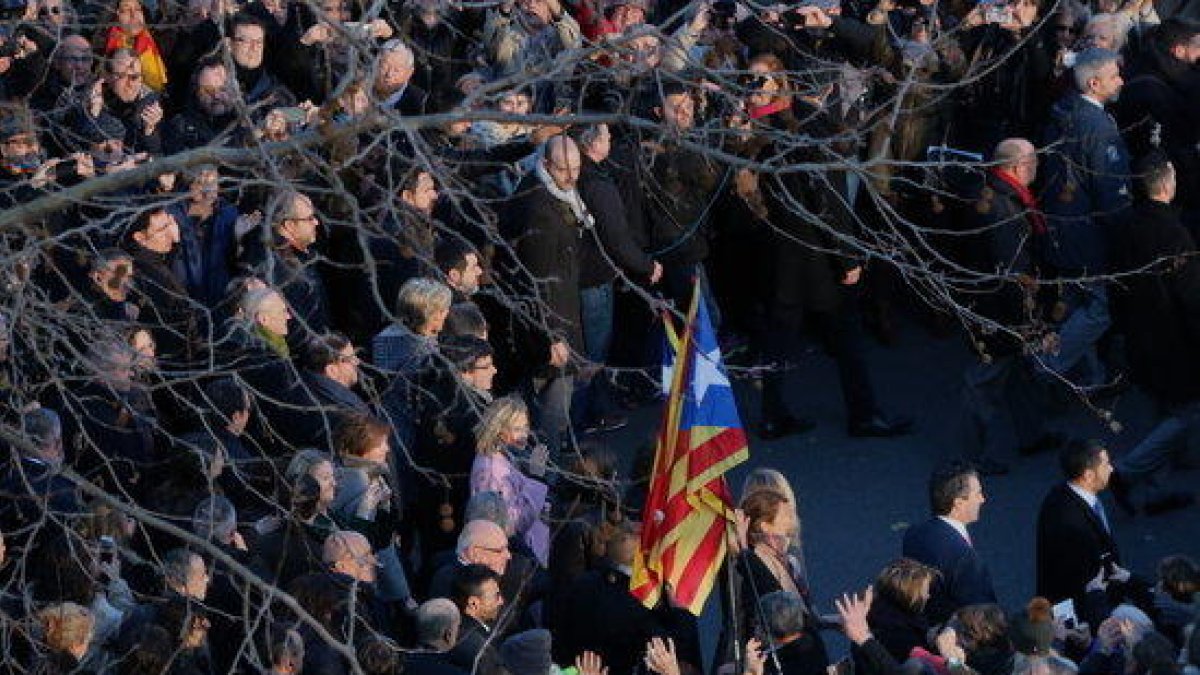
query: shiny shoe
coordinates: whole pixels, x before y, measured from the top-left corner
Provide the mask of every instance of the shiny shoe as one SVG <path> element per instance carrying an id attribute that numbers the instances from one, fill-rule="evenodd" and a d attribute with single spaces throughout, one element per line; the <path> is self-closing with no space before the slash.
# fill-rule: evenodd
<path id="1" fill-rule="evenodd" d="M 761 421 L 757 430 L 758 436 L 764 440 L 774 440 L 792 435 L 802 434 L 815 428 L 815 422 L 805 418 L 796 418 L 789 414 L 778 416 L 766 417 Z"/>
<path id="2" fill-rule="evenodd" d="M 900 436 L 910 433 L 913 425 L 912 419 L 906 417 L 888 418 L 881 414 L 877 414 L 867 420 L 851 423 L 848 427 L 848 434 L 852 437 L 869 437 L 884 438 Z"/>

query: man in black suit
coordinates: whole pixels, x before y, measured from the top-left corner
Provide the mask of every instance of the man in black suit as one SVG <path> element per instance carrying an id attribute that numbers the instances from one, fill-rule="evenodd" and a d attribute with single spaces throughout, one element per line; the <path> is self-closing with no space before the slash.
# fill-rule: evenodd
<path id="1" fill-rule="evenodd" d="M 1106 568 L 1108 581 L 1127 582 L 1130 574 L 1119 567 L 1120 557 L 1108 514 L 1098 495 L 1107 488 L 1113 469 L 1107 450 L 1099 441 L 1072 442 L 1060 453 L 1060 464 L 1066 481 L 1053 487 L 1042 503 L 1038 516 L 1036 547 L 1037 573 L 1037 594 L 1057 603 L 1065 599 L 1073 599 L 1077 608 L 1083 607 L 1087 584 Z"/>
<path id="2" fill-rule="evenodd" d="M 415 58 L 411 48 L 399 39 L 391 39 L 384 43 L 380 49 L 374 84 L 374 93 L 384 110 L 393 110 L 404 116 L 419 116 L 425 114 L 428 96 L 426 92 L 410 82 L 415 68 Z"/>
<path id="3" fill-rule="evenodd" d="M 459 611 L 453 602 L 445 598 L 434 598 L 420 605 L 416 612 L 417 649 L 405 652 L 404 661 L 404 672 L 419 673 L 426 675 L 465 675 L 469 672 L 451 663 L 449 659 L 449 651 L 457 641 L 461 623 L 461 617 Z"/>
<path id="4" fill-rule="evenodd" d="M 498 574 L 484 565 L 472 564 L 462 568 L 456 573 L 450 598 L 462 613 L 462 624 L 458 641 L 449 653 L 449 662 L 476 675 L 499 675 L 500 668 L 497 650 L 498 641 L 493 633 L 504 602 L 500 589 Z"/>
<path id="5" fill-rule="evenodd" d="M 937 469 L 930 478 L 929 489 L 933 518 L 907 531 L 903 542 L 903 555 L 935 568 L 941 573 L 933 582 L 925 612 L 931 625 L 944 623 L 958 608 L 972 604 L 997 602 L 989 570 L 974 548 L 967 526 L 977 521 L 985 498 L 978 474 L 972 466 L 958 462 Z"/>

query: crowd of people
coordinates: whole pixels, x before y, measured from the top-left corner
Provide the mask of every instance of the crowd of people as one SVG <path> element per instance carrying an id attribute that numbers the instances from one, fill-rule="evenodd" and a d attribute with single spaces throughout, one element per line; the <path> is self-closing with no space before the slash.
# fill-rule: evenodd
<path id="1" fill-rule="evenodd" d="M 1150 580 L 1124 569 L 1100 494 L 1110 487 L 1121 509 L 1152 514 L 1191 505 L 1193 497 L 1157 487 L 1200 410 L 1200 279 L 1192 233 L 1200 223 L 1200 131 L 1187 112 L 1200 103 L 1200 11 L 1170 2 L 815 0 L 792 4 L 623 0 L 361 3 L 350 0 L 3 0 L 0 12 L 0 482 L 4 667 L 33 673 L 382 673 L 507 675 L 689 673 L 727 662 L 744 675 L 822 675 L 832 663 L 821 631 L 841 630 L 860 673 L 1170 675 L 1200 667 L 1196 561 L 1172 556 Z M 756 435 L 770 441 L 814 427 L 789 405 L 787 375 L 808 330 L 836 362 L 850 437 L 907 435 L 913 421 L 880 405 L 865 356 L 869 328 L 886 343 L 906 301 L 937 332 L 961 324 L 979 358 L 964 374 L 963 456 L 930 478 L 931 520 L 907 532 L 902 553 L 864 594 L 845 595 L 830 616 L 815 610 L 799 534 L 798 499 L 782 474 L 758 468 L 743 486 L 721 648 L 707 651 L 693 616 L 668 602 L 645 609 L 628 592 L 653 447 L 613 454 L 598 439 L 628 423 L 623 411 L 657 400 L 662 312 L 684 312 L 696 287 L 728 347 L 763 384 Z M 1007 473 L 1006 456 L 1059 447 L 1065 481 L 1047 497 L 1038 524 L 1038 596 L 1012 614 L 1002 609 L 968 529 L 985 501 L 981 479 Z M 1133 382 L 1157 404 L 1156 427 L 1119 459 L 1101 445 L 1052 433 L 1043 397 L 1096 403 Z"/>

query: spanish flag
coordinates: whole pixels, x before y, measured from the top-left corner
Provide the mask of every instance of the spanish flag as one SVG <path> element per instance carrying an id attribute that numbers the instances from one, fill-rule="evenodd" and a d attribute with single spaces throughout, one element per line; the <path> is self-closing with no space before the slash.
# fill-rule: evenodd
<path id="1" fill-rule="evenodd" d="M 668 394 L 658 436 L 655 461 L 643 517 L 640 547 L 633 566 L 630 592 L 647 607 L 656 606 L 665 590 L 676 604 L 699 616 L 711 591 L 726 554 L 726 535 L 732 523 L 732 499 L 723 474 L 748 458 L 748 445 L 716 338 L 697 282 L 682 335 L 674 335 L 671 316 L 664 318 L 668 336 L 664 377 L 669 379 Z"/>

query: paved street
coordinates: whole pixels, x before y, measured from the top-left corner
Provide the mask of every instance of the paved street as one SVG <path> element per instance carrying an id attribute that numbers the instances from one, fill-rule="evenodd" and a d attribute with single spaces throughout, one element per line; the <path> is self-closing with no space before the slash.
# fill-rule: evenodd
<path id="1" fill-rule="evenodd" d="M 808 434 L 765 444 L 751 434 L 751 458 L 746 468 L 767 465 L 788 475 L 798 496 L 812 585 L 821 611 L 833 611 L 832 599 L 844 591 L 863 589 L 886 562 L 898 556 L 904 528 L 929 516 L 926 488 L 927 475 L 938 462 L 955 454 L 961 371 L 970 358 L 962 339 L 935 340 L 917 327 L 908 326 L 896 347 L 884 348 L 872 344 L 871 358 L 881 405 L 914 416 L 916 434 L 893 440 L 860 440 L 847 437 L 840 393 L 832 361 L 820 353 L 802 361 L 790 383 L 794 410 L 819 421 L 818 428 Z M 1060 475 L 1053 452 L 1029 458 L 1008 457 L 1013 473 L 983 481 L 987 499 L 980 523 L 973 528 L 974 541 L 989 563 L 1002 604 L 1010 610 L 1021 606 L 1034 592 L 1034 526 L 1040 499 Z M 1156 561 L 1167 554 L 1186 553 L 1200 558 L 1200 509 L 1195 508 L 1158 517 L 1130 519 L 1108 500 L 1108 513 L 1113 517 L 1126 563 L 1133 570 L 1152 575 Z M 1129 393 L 1118 402 L 1115 415 L 1127 429 L 1111 439 L 1111 447 L 1118 456 L 1138 440 L 1149 421 L 1145 399 Z M 1101 434 L 1101 425 L 1079 410 L 1056 423 L 1056 427 L 1082 437 Z M 629 430 L 613 439 L 615 448 L 653 431 L 657 410 L 640 410 Z M 750 426 L 757 415 L 757 393 L 748 383 L 739 384 L 739 401 L 744 423 Z M 1173 474 L 1171 484 L 1180 489 L 1200 489 L 1200 469 Z M 719 620 L 711 615 L 713 601 L 702 625 L 709 645 Z M 731 476 L 736 491 L 745 472 L 741 470 Z"/>

